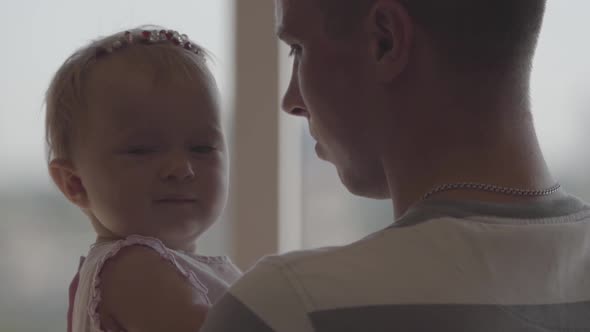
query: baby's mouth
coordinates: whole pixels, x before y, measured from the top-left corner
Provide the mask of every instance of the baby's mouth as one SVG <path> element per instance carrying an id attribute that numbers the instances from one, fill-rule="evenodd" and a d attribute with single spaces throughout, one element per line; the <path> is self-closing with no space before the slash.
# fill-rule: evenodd
<path id="1" fill-rule="evenodd" d="M 196 198 L 189 196 L 171 195 L 173 196 L 167 196 L 159 198 L 155 200 L 156 203 L 165 204 L 191 204 L 197 202 Z"/>

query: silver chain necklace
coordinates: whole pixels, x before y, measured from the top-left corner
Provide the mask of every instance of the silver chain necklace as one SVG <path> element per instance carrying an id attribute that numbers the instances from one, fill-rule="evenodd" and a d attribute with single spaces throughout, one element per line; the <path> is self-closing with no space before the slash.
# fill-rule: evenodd
<path id="1" fill-rule="evenodd" d="M 435 194 L 445 191 L 465 189 L 489 192 L 522 197 L 522 196 L 531 197 L 546 196 L 556 192 L 561 186 L 557 184 L 549 188 L 541 190 L 532 190 L 512 188 L 505 187 L 487 184 L 464 182 L 466 183 L 458 183 L 439 185 L 428 192 L 421 198 L 424 200 Z"/>

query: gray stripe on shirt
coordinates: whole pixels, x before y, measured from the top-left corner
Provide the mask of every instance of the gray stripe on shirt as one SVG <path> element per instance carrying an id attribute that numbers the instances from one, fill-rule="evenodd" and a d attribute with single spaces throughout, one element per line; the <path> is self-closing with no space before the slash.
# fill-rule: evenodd
<path id="1" fill-rule="evenodd" d="M 230 293 L 226 293 L 209 312 L 205 323 L 199 332 L 202 332 L 275 332 L 268 325 L 247 307 L 239 300 Z"/>
<path id="2" fill-rule="evenodd" d="M 475 332 L 559 332 L 590 332 L 590 301 L 586 302 L 560 304 L 503 306 L 495 305 L 387 305 L 337 309 L 314 312 L 309 314 L 316 332 L 388 332 L 392 331 L 419 332 L 427 331 L 448 332 L 466 331 Z M 226 294 L 210 313 L 201 332 L 275 332 L 265 322 L 231 294 Z"/>
<path id="3" fill-rule="evenodd" d="M 388 331 L 421 332 L 425 331 L 450 332 L 464 331 L 479 332 L 537 332 L 560 331 L 577 332 L 590 331 L 590 302 L 538 305 L 505 306 L 491 305 L 388 305 L 337 309 L 315 312 L 310 315 L 316 332 L 342 332 L 351 331 L 375 332 Z"/>
<path id="4" fill-rule="evenodd" d="M 557 218 L 584 212 L 590 211 L 590 207 L 578 198 L 571 195 L 566 195 L 568 196 L 523 203 L 497 203 L 473 201 L 433 200 L 421 202 L 411 209 L 403 216 L 394 223 L 391 227 L 404 227 L 416 225 L 433 219 L 445 217 L 451 217 L 461 219 L 477 216 L 489 216 L 501 218 L 524 219 Z M 510 222 L 516 222 L 515 219 Z"/>

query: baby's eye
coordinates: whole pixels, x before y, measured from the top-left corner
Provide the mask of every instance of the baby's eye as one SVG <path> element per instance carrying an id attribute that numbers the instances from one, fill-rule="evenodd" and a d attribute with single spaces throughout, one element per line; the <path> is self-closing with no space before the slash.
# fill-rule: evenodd
<path id="1" fill-rule="evenodd" d="M 216 149 L 214 147 L 210 146 L 193 146 L 192 148 L 191 146 L 191 151 L 200 154 L 207 154 L 212 152 Z"/>
<path id="2" fill-rule="evenodd" d="M 136 155 L 146 155 L 155 152 L 156 150 L 155 148 L 143 146 L 137 146 L 135 147 L 131 147 L 128 149 L 126 151 L 127 154 Z"/>

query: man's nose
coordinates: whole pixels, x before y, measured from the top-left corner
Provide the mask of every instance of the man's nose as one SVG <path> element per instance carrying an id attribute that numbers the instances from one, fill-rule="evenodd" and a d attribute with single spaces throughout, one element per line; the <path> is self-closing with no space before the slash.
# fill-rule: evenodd
<path id="1" fill-rule="evenodd" d="M 296 68 L 293 68 L 293 73 L 291 77 L 289 85 L 283 97 L 282 102 L 282 109 L 287 113 L 291 115 L 297 116 L 310 117 L 302 97 L 300 91 L 299 81 L 298 76 L 296 72 Z"/>

